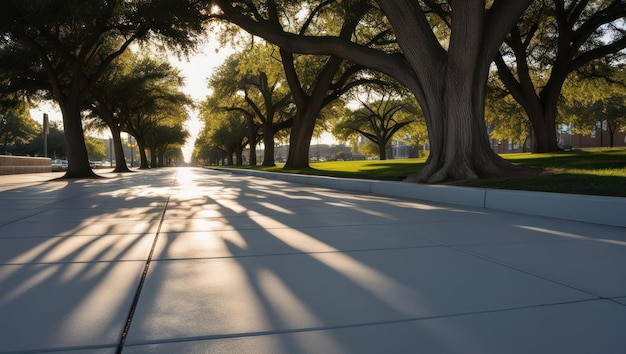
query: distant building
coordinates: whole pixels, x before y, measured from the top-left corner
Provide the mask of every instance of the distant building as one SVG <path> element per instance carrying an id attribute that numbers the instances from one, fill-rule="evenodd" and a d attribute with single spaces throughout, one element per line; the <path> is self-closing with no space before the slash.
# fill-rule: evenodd
<path id="1" fill-rule="evenodd" d="M 561 131 L 557 139 L 558 145 L 564 149 L 581 149 L 588 148 L 611 147 L 611 134 L 606 130 L 598 130 L 588 134 L 572 134 L 568 131 Z M 532 151 L 532 143 L 529 139 L 524 147 L 509 140 L 505 140 L 491 139 L 491 145 L 493 150 L 497 153 L 511 153 Z M 626 133 L 617 131 L 613 134 L 613 147 L 626 147 Z"/>

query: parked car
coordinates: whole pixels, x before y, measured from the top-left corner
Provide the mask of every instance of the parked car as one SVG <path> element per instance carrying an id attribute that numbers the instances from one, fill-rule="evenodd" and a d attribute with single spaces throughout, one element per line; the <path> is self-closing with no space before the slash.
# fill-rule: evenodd
<path id="1" fill-rule="evenodd" d="M 68 167 L 68 161 L 66 160 L 56 159 L 51 161 L 52 169 L 52 171 L 56 172 L 59 171 L 67 171 Z"/>
<path id="2" fill-rule="evenodd" d="M 104 166 L 103 162 L 101 161 L 90 161 L 90 166 L 92 169 L 103 168 Z"/>

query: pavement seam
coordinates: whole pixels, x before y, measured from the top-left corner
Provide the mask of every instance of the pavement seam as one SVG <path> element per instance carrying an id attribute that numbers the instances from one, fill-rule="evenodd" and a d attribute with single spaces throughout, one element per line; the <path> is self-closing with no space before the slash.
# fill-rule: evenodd
<path id="1" fill-rule="evenodd" d="M 471 251 L 458 246 L 448 244 L 433 240 L 426 239 L 443 247 L 463 253 L 467 255 L 481 259 L 531 276 L 535 277 L 578 291 L 585 293 L 585 294 L 593 296 L 598 299 L 602 300 L 606 300 L 617 303 L 617 301 L 612 300 L 612 296 L 603 295 L 595 292 L 595 291 L 559 280 L 553 278 L 547 275 L 541 274 L 521 267 L 506 263 L 506 262 Z"/>
<path id="2" fill-rule="evenodd" d="M 592 290 L 588 289 L 553 278 L 547 275 L 542 274 L 517 266 L 505 262 L 464 248 L 462 245 L 457 246 L 426 237 L 422 237 L 414 235 L 411 235 L 411 237 L 431 242 L 442 247 L 457 251 L 467 255 L 481 259 L 522 273 L 548 281 L 590 295 L 602 300 L 607 300 L 622 305 L 626 306 L 613 299 L 616 296 L 603 295 Z M 576 241 L 557 241 L 560 242 L 578 242 Z"/>
<path id="3" fill-rule="evenodd" d="M 164 206 L 156 233 L 147 259 L 138 285 L 129 312 L 116 349 L 116 354 L 121 354 L 135 313 L 148 272 L 156 247 L 164 220 L 171 195 L 171 187 L 167 199 Z"/>
<path id="4" fill-rule="evenodd" d="M 172 343 L 183 343 L 187 342 L 231 339 L 255 337 L 274 335 L 294 334 L 321 331 L 345 329 L 365 327 L 406 323 L 459 317 L 505 312 L 529 309 L 550 307 L 598 301 L 602 301 L 604 299 L 585 299 L 581 300 L 577 300 L 543 304 L 521 306 L 505 308 L 482 310 L 448 314 L 406 318 L 394 320 L 378 321 L 355 323 L 350 324 L 296 328 L 292 329 L 274 330 L 263 330 L 251 332 L 246 332 L 185 337 L 186 338 L 176 338 L 153 340 L 146 340 L 130 344 L 129 347 L 136 347 Z"/>
<path id="5" fill-rule="evenodd" d="M 260 254 L 248 254 L 225 256 L 186 257 L 177 257 L 159 258 L 152 260 L 156 262 L 179 261 L 217 260 L 222 259 L 258 258 L 266 257 L 285 256 L 317 255 L 324 254 L 363 253 L 377 251 L 391 251 L 430 248 L 445 248 L 440 245 L 424 245 L 420 246 L 408 246 L 388 247 L 384 247 L 361 249 L 345 250 L 323 251 L 313 251 L 307 252 L 301 251 Z"/>
<path id="6" fill-rule="evenodd" d="M 41 210 L 41 211 L 25 216 L 22 217 L 14 220 L 9 221 L 3 224 L 0 224 L 0 228 L 6 226 L 29 218 L 34 217 L 47 211 L 48 210 Z M 39 208 L 41 207 L 36 207 Z"/>
<path id="7" fill-rule="evenodd" d="M 49 206 L 57 203 L 62 202 L 76 198 L 94 194 L 99 193 L 105 190 L 115 189 L 114 187 L 110 187 L 106 186 L 108 187 L 98 191 L 88 191 L 88 193 L 79 193 L 60 199 L 53 199 L 49 202 L 32 208 L 32 210 L 41 210 L 35 213 L 13 220 L 9 221 L 3 224 L 0 224 L 0 228 L 14 223 L 19 222 L 38 215 L 50 210 Z M 35 185 L 39 185 L 54 181 L 54 179 L 51 180 L 43 181 Z M 26 185 L 28 186 L 22 186 L 25 188 L 33 186 L 31 185 Z"/>

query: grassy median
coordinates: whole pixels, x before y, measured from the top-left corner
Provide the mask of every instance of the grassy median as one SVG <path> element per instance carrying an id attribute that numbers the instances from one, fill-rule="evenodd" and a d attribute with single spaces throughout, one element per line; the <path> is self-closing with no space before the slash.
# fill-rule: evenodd
<path id="1" fill-rule="evenodd" d="M 506 159 L 527 169 L 531 173 L 524 173 L 513 176 L 474 180 L 455 181 L 447 184 L 474 187 L 525 190 L 626 197 L 626 149 L 608 149 L 577 150 L 542 154 L 521 153 L 501 155 Z M 281 165 L 271 168 L 254 167 L 266 171 L 354 178 L 400 181 L 417 172 L 425 162 L 424 158 L 415 159 L 348 161 L 312 162 L 310 169 L 294 170 L 284 170 Z"/>

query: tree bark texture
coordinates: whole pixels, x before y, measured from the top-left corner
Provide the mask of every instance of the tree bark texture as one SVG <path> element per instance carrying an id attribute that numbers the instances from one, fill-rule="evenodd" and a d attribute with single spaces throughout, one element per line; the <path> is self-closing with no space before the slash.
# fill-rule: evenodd
<path id="1" fill-rule="evenodd" d="M 409 181 L 439 182 L 448 179 L 466 179 L 501 175 L 514 168 L 502 159 L 490 148 L 484 118 L 484 102 L 489 66 L 505 36 L 531 1 L 519 1 L 505 9 L 502 1 L 494 3 L 489 12 L 485 11 L 485 2 L 480 0 L 452 1 L 451 37 L 447 53 L 443 50 L 430 30 L 421 10 L 414 1 L 394 1 L 377 1 L 389 19 L 394 29 L 399 43 L 412 71 L 416 73 L 416 82 L 409 85 L 423 109 L 429 132 L 431 153 L 424 168 L 415 176 L 409 177 Z M 414 27 L 405 24 L 413 23 Z"/>
<path id="2" fill-rule="evenodd" d="M 318 111 L 311 107 L 307 107 L 304 112 L 298 111 L 292 127 L 292 130 L 289 139 L 290 142 L 288 156 L 285 166 L 285 168 L 300 169 L 309 168 L 309 161 L 310 145 L 314 130 Z"/>

